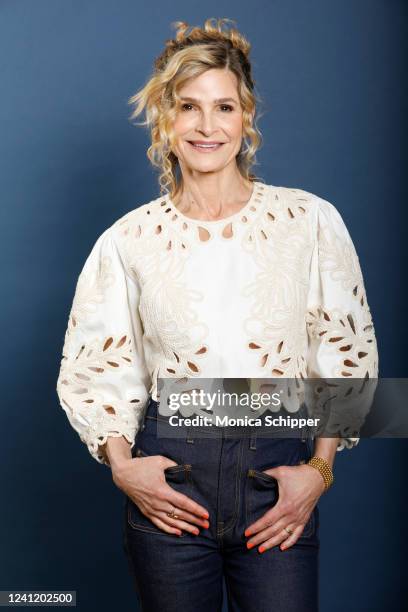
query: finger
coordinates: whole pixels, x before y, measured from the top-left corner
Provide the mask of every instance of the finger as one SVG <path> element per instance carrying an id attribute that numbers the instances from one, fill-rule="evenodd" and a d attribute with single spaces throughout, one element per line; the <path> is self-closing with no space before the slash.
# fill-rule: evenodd
<path id="1" fill-rule="evenodd" d="M 202 518 L 209 519 L 209 513 L 206 508 L 197 503 L 187 496 L 181 493 L 176 491 L 168 485 L 169 491 L 166 500 L 176 507 L 196 515 Z"/>
<path id="2" fill-rule="evenodd" d="M 181 512 L 177 509 L 176 513 L 180 520 L 172 518 L 167 516 L 167 512 L 173 511 L 175 509 L 169 503 L 167 507 L 159 509 L 153 504 L 147 508 L 140 504 L 139 508 L 144 515 L 151 521 L 155 518 L 159 519 L 161 523 L 163 523 L 171 527 L 176 528 L 178 535 L 182 532 L 179 530 L 183 529 L 196 535 L 200 533 L 199 529 L 181 517 Z M 193 515 L 191 515 L 195 521 L 199 523 L 201 528 L 201 519 Z M 205 523 L 204 527 L 209 527 L 208 521 L 203 521 Z"/>
<path id="3" fill-rule="evenodd" d="M 152 508 L 156 513 L 161 512 L 167 513 L 168 512 L 174 511 L 178 518 L 187 522 L 192 523 L 200 527 L 209 528 L 209 520 L 201 518 L 196 515 L 181 509 L 175 508 L 172 504 L 168 502 L 164 502 L 164 504 L 162 503 L 156 507 L 152 506 Z"/>
<path id="4" fill-rule="evenodd" d="M 154 516 L 156 516 L 164 522 L 169 525 L 176 528 L 182 529 L 193 534 L 197 535 L 201 532 L 197 527 L 181 519 L 177 519 L 169 517 L 167 515 L 164 511 Z"/>
<path id="5" fill-rule="evenodd" d="M 153 515 L 150 515 L 148 518 L 159 528 L 168 533 L 174 534 L 179 536 L 182 535 L 182 531 L 180 529 L 172 527 L 160 519 Z"/>
<path id="6" fill-rule="evenodd" d="M 287 515 L 283 515 L 281 519 L 276 523 L 272 524 L 272 525 L 267 522 L 267 526 L 252 536 L 250 538 L 247 542 L 247 548 L 252 548 L 256 545 L 260 544 L 269 539 L 280 535 L 285 526 L 287 527 L 289 524 L 293 523 L 293 516 Z"/>
<path id="7" fill-rule="evenodd" d="M 283 529 L 280 534 L 269 539 L 264 542 L 258 549 L 260 553 L 262 553 L 271 548 L 283 542 L 281 546 L 281 550 L 284 545 L 290 540 L 292 544 L 296 542 L 300 535 L 303 530 L 303 525 L 295 526 L 293 525 L 289 528 L 294 532 L 290 535 Z"/>
<path id="8" fill-rule="evenodd" d="M 150 500 L 149 507 L 149 512 L 157 515 L 160 513 L 174 512 L 178 518 L 187 522 L 192 523 L 204 528 L 209 528 L 209 521 L 185 510 L 176 507 L 175 502 L 168 501 L 168 492 L 172 493 L 174 490 L 166 484 L 163 488 L 159 490 L 154 498 Z"/>
<path id="9" fill-rule="evenodd" d="M 284 517 L 286 513 L 284 507 L 278 502 L 273 508 L 269 510 L 256 521 L 247 527 L 245 531 L 245 536 L 248 537 L 254 535 L 258 533 L 264 529 L 275 524 Z"/>
<path id="10" fill-rule="evenodd" d="M 161 455 L 158 455 L 161 457 L 162 465 L 162 466 L 164 470 L 170 467 L 174 467 L 178 465 L 177 462 L 176 462 L 165 456 Z"/>
<path id="11" fill-rule="evenodd" d="M 280 547 L 281 550 L 284 550 L 294 545 L 303 532 L 306 524 L 307 523 L 300 525 L 295 529 L 293 530 L 293 534 L 291 535 L 283 541 Z"/>
<path id="12" fill-rule="evenodd" d="M 278 521 L 273 524 L 269 524 L 269 526 L 262 530 L 257 533 L 249 539 L 247 543 L 258 544 L 268 538 L 271 538 L 279 535 L 285 527 L 289 527 L 290 524 L 296 524 L 293 515 L 285 514 L 280 517 Z"/>

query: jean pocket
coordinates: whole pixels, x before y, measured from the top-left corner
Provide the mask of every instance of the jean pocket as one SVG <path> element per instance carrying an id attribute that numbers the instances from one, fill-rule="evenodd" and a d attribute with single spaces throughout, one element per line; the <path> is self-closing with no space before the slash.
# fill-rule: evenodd
<path id="1" fill-rule="evenodd" d="M 170 466 L 164 469 L 164 474 L 167 484 L 175 490 L 188 496 L 192 487 L 191 464 L 180 463 Z M 155 525 L 139 508 L 128 496 L 127 499 L 127 518 L 128 524 L 132 529 L 147 532 L 154 534 L 158 534 L 170 536 L 175 535 L 167 532 Z M 136 447 L 134 453 L 131 454 L 137 457 L 146 457 L 153 456 L 148 453 L 139 447 Z M 183 537 L 188 534 L 182 530 L 181 536 L 176 537 Z"/>
<path id="2" fill-rule="evenodd" d="M 300 541 L 303 538 L 313 538 L 317 533 L 317 529 L 319 522 L 319 510 L 317 504 L 313 510 L 306 524 L 302 533 L 299 538 Z"/>
<path id="3" fill-rule="evenodd" d="M 247 470 L 246 489 L 246 499 L 245 503 L 246 523 L 248 525 L 256 521 L 277 503 L 278 499 L 278 484 L 277 479 L 263 471 L 252 469 Z"/>
<path id="4" fill-rule="evenodd" d="M 249 469 L 247 473 L 246 494 L 246 525 L 248 526 L 260 518 L 277 503 L 279 496 L 279 488 L 277 479 L 263 471 L 253 469 Z M 318 523 L 318 507 L 315 506 L 298 540 L 314 537 Z"/>

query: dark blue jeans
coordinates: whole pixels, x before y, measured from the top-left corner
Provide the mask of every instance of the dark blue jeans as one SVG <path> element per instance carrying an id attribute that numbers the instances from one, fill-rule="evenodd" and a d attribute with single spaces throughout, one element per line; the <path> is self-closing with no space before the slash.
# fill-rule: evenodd
<path id="1" fill-rule="evenodd" d="M 181 437 L 163 437 L 162 430 L 157 436 L 157 423 L 167 421 L 157 411 L 158 403 L 150 399 L 143 424 L 136 436 L 132 456 L 164 455 L 178 463 L 165 471 L 168 484 L 205 507 L 210 515 L 208 529 L 201 527 L 199 536 L 183 531 L 182 536 L 167 533 L 154 525 L 129 498 L 125 497 L 124 528 L 124 545 L 142 612 L 219 612 L 222 608 L 223 589 L 222 582 L 224 575 L 230 612 L 318 612 L 318 597 L 319 509 L 315 507 L 301 536 L 295 544 L 282 552 L 278 545 L 260 554 L 257 547 L 246 549 L 245 529 L 278 501 L 278 490 L 276 480 L 262 471 L 280 465 L 295 465 L 307 461 L 312 454 L 313 441 L 306 438 L 272 438 L 266 434 L 267 426 L 238 435 L 228 428 L 201 428 L 184 428 Z M 202 434 L 204 429 L 208 432 L 205 438 Z"/>

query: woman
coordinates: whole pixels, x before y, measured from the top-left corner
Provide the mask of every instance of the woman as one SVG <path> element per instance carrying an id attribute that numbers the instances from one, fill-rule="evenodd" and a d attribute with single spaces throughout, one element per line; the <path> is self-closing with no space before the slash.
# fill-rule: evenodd
<path id="1" fill-rule="evenodd" d="M 336 451 L 357 445 L 359 438 L 345 435 L 317 438 L 313 444 L 306 438 L 271 438 L 260 432 L 231 437 L 226 430 L 206 436 L 198 429 L 186 427 L 179 437 L 158 435 L 157 424 L 168 426 L 158 410 L 158 378 L 241 377 L 301 380 L 318 377 L 377 377 L 378 366 L 377 347 L 359 263 L 351 238 L 338 211 L 331 203 L 306 191 L 265 184 L 250 172 L 261 137 L 255 123 L 256 102 L 249 58 L 250 43 L 234 28 L 224 27 L 229 20 L 207 20 L 203 29 L 177 23 L 178 32 L 155 62 L 155 72 L 142 90 L 131 98 L 136 118 L 144 109 L 153 140 L 147 155 L 161 169 L 160 182 L 163 195 L 125 214 L 99 236 L 80 274 L 67 329 L 57 391 L 70 422 L 97 461 L 110 466 L 114 483 L 126 494 L 124 542 L 142 611 L 222 610 L 222 578 L 225 577 L 230 611 L 314 611 L 318 609 L 318 500 L 333 482 L 332 468 Z"/>

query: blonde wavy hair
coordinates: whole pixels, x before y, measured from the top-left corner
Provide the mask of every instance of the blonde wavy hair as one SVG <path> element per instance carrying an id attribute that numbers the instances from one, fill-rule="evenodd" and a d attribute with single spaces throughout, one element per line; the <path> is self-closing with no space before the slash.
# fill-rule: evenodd
<path id="1" fill-rule="evenodd" d="M 262 101 L 255 91 L 255 84 L 252 77 L 249 56 L 251 45 L 247 40 L 234 26 L 228 27 L 228 23 L 235 24 L 234 20 L 210 18 L 206 20 L 203 28 L 192 27 L 190 33 L 188 24 L 182 21 L 171 23 L 177 30 L 175 38 L 166 41 L 164 50 L 155 60 L 153 73 L 143 88 L 127 100 L 134 108 L 129 120 L 133 120 L 145 111 L 146 120 L 135 125 L 149 127 L 151 135 L 151 144 L 147 151 L 147 156 L 152 164 L 161 170 L 159 177 L 160 194 L 169 193 L 172 199 L 182 187 L 182 178 L 177 176 L 177 170 L 179 166 L 177 157 L 171 150 L 175 137 L 172 127 L 180 100 L 178 92 L 186 81 L 214 68 L 228 69 L 234 73 L 238 80 L 238 93 L 243 113 L 243 143 L 236 159 L 239 171 L 244 178 L 251 181 L 260 180 L 250 169 L 257 163 L 255 155 L 261 144 L 262 138 L 256 123 L 256 114 L 257 104 Z"/>

